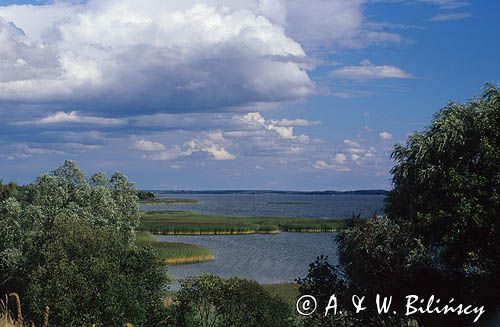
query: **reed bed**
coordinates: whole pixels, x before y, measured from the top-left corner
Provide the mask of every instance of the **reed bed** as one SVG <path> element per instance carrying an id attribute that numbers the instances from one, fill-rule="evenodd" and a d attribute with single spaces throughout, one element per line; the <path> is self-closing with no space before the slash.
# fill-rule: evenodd
<path id="1" fill-rule="evenodd" d="M 253 234 L 259 233 L 270 234 L 277 233 L 281 231 L 292 232 L 334 232 L 343 228 L 344 224 L 344 220 L 325 219 L 309 219 L 274 217 L 235 217 L 216 215 L 206 215 L 189 211 L 151 211 L 142 213 L 141 223 L 138 229 L 155 234 L 164 235 L 220 235 Z"/>
<path id="2" fill-rule="evenodd" d="M 6 294 L 4 300 L 0 300 L 0 327 L 35 327 L 35 324 L 31 321 L 29 322 L 24 320 L 22 313 L 22 308 L 20 298 L 17 293 L 11 293 L 7 295 Z M 50 307 L 46 306 L 44 312 L 43 322 L 42 326 L 47 327 L 49 320 L 49 308 Z M 15 299 L 14 305 L 16 314 L 13 314 L 11 310 L 9 310 L 10 305 L 9 303 L 9 299 Z"/>
<path id="3" fill-rule="evenodd" d="M 137 232 L 136 242 L 139 244 L 147 244 L 152 246 L 157 252 L 163 262 L 170 265 L 194 263 L 214 260 L 215 257 L 209 249 L 196 245 L 192 244 L 172 242 L 162 242 L 158 241 L 148 232 Z"/>

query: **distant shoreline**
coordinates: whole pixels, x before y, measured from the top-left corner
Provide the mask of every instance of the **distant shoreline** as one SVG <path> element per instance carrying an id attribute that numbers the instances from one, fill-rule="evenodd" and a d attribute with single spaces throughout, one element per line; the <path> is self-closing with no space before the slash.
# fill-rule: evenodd
<path id="1" fill-rule="evenodd" d="M 272 194 L 295 195 L 364 195 L 387 195 L 390 191 L 379 189 L 373 190 L 364 190 L 342 191 L 329 190 L 323 191 L 291 191 L 269 190 L 146 190 L 152 192 L 159 195 L 166 194 L 174 194 L 178 195 L 183 194 L 248 194 Z"/>

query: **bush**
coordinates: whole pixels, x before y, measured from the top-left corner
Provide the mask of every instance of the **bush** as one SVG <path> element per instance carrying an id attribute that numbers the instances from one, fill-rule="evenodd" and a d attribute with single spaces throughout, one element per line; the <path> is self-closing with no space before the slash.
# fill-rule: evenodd
<path id="1" fill-rule="evenodd" d="M 202 275 L 198 277 L 189 278 L 181 282 L 181 290 L 176 294 L 174 307 L 176 326 L 213 326 L 256 327 L 265 326 L 269 327 L 290 326 L 292 322 L 287 304 L 277 298 L 270 296 L 264 288 L 256 282 L 239 278 L 224 279 L 213 275 Z"/>

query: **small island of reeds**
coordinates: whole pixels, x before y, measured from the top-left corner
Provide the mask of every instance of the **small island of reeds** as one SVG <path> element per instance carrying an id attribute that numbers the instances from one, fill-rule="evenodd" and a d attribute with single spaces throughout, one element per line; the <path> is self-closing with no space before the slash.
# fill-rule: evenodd
<path id="1" fill-rule="evenodd" d="M 268 234 L 277 233 L 281 231 L 290 232 L 334 232 L 343 228 L 346 221 L 339 219 L 319 219 L 297 218 L 269 217 L 234 217 L 218 215 L 207 215 L 190 211 L 149 211 L 142 214 L 139 230 L 146 231 L 154 234 L 167 235 L 223 235 L 246 234 L 254 234 L 259 233 Z"/>
<path id="2" fill-rule="evenodd" d="M 137 245 L 150 245 L 157 252 L 163 263 L 170 265 L 185 264 L 203 262 L 216 259 L 214 255 L 209 249 L 197 245 L 184 243 L 172 242 L 161 242 L 155 239 L 151 233 L 143 231 L 137 233 L 136 238 Z"/>

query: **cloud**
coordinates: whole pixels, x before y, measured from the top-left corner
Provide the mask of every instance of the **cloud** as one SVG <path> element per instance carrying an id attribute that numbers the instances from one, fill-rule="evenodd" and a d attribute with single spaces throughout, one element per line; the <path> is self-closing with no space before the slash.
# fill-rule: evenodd
<path id="1" fill-rule="evenodd" d="M 346 66 L 333 70 L 329 75 L 335 78 L 348 79 L 358 80 L 379 79 L 395 78 L 402 79 L 411 77 L 412 75 L 397 67 L 386 65 L 377 66 L 365 59 L 361 63 L 359 66 Z"/>
<path id="2" fill-rule="evenodd" d="M 376 3 L 400 3 L 413 5 L 418 4 L 424 4 L 436 6 L 442 9 L 448 10 L 463 7 L 469 5 L 469 0 L 371 0 L 371 2 Z"/>
<path id="3" fill-rule="evenodd" d="M 293 1 L 279 1 L 286 4 L 287 13 L 286 20 L 286 30 L 294 39 L 298 41 L 307 49 L 313 51 L 352 48 L 361 48 L 380 43 L 386 43 L 401 42 L 401 36 L 395 33 L 374 30 L 370 27 L 370 23 L 363 14 L 363 7 L 367 2 L 364 0 L 332 0 L 328 1 L 320 0 L 295 0 Z"/>
<path id="4" fill-rule="evenodd" d="M 45 148 L 37 147 L 31 147 L 27 145 L 20 145 L 16 148 L 18 149 L 13 153 L 7 156 L 7 159 L 12 160 L 19 158 L 29 158 L 34 156 L 43 155 L 60 155 L 65 154 L 63 151 Z"/>
<path id="5" fill-rule="evenodd" d="M 62 111 L 58 111 L 45 117 L 36 120 L 16 122 L 17 125 L 46 125 L 53 124 L 72 123 L 110 126 L 111 125 L 122 125 L 126 123 L 126 120 L 122 119 L 114 118 L 109 118 L 90 116 L 85 116 L 79 115 L 76 111 L 72 111 L 68 113 Z"/>
<path id="6" fill-rule="evenodd" d="M 334 158 L 334 162 L 338 163 L 339 164 L 344 164 L 346 162 L 346 158 L 345 154 L 341 153 L 337 153 L 339 154 L 336 154 Z"/>
<path id="7" fill-rule="evenodd" d="M 232 160 L 236 158 L 236 156 L 228 152 L 226 148 L 230 143 L 224 137 L 222 131 L 214 131 L 216 132 L 203 133 L 202 137 L 194 139 L 184 143 L 182 147 L 176 145 L 171 148 L 152 155 L 144 155 L 142 159 L 155 160 L 173 160 L 182 157 L 189 157 L 196 153 L 203 152 L 208 154 L 211 159 L 220 161 L 227 160 Z"/>
<path id="8" fill-rule="evenodd" d="M 359 148 L 362 146 L 359 143 L 348 139 L 346 139 L 342 142 L 346 145 L 351 148 Z"/>
<path id="9" fill-rule="evenodd" d="M 277 126 L 282 126 L 286 127 L 295 126 L 305 127 L 309 126 L 313 126 L 321 124 L 321 122 L 319 121 L 311 121 L 304 119 L 288 119 L 284 118 L 286 119 L 276 120 L 272 120 L 272 123 Z"/>
<path id="10" fill-rule="evenodd" d="M 133 142 L 130 146 L 130 148 L 134 150 L 145 151 L 160 151 L 165 149 L 164 145 L 160 143 L 147 140 L 143 139 L 141 139 Z"/>
<path id="11" fill-rule="evenodd" d="M 453 21 L 466 19 L 471 17 L 473 16 L 469 13 L 464 12 L 460 13 L 455 13 L 439 14 L 431 18 L 430 21 L 438 22 L 449 21 Z"/>
<path id="12" fill-rule="evenodd" d="M 151 0 L 91 0 L 87 1 L 58 1 L 41 5 L 18 5 L 0 6 L 0 70 L 0 108 L 37 104 L 43 112 L 55 112 L 64 105 L 74 108 L 86 116 L 124 117 L 162 113 L 209 112 L 233 111 L 244 112 L 255 111 L 255 107 L 269 107 L 304 98 L 317 93 L 317 88 L 308 73 L 321 62 L 312 57 L 317 51 L 328 53 L 345 48 L 362 48 L 376 43 L 401 42 L 401 35 L 377 29 L 364 15 L 365 0 L 293 0 L 205 0 L 173 1 Z"/>
<path id="13" fill-rule="evenodd" d="M 299 99 L 313 94 L 315 87 L 307 72 L 307 56 L 301 45 L 286 34 L 283 27 L 272 22 L 256 10 L 212 4 L 197 4 L 190 1 L 179 3 L 156 0 L 136 1 L 101 0 L 75 4 L 50 4 L 38 6 L 0 6 L 0 31 L 2 74 L 0 81 L 0 103 L 18 104 L 37 103 L 52 108 L 63 103 L 86 113 L 98 113 L 103 116 L 142 114 L 231 110 L 259 103 L 271 103 Z M 27 17 L 41 17 L 34 20 Z"/>
<path id="14" fill-rule="evenodd" d="M 391 133 L 384 131 L 382 132 L 380 132 L 379 135 L 380 139 L 385 140 L 391 140 L 393 136 L 392 135 Z"/>
<path id="15" fill-rule="evenodd" d="M 243 122 L 250 125 L 261 127 L 274 132 L 281 138 L 289 140 L 295 140 L 301 143 L 309 143 L 309 139 L 307 135 L 294 135 L 294 126 L 310 126 L 316 123 L 301 119 L 293 120 L 284 119 L 280 121 L 272 120 L 268 122 L 259 112 L 251 112 L 244 115 L 234 116 L 235 120 Z"/>
<path id="16" fill-rule="evenodd" d="M 348 172 L 351 170 L 350 168 L 345 166 L 328 163 L 326 161 L 322 160 L 316 160 L 313 165 L 313 168 L 321 170 L 333 170 L 339 172 Z"/>
<path id="17" fill-rule="evenodd" d="M 438 6 L 443 9 L 454 9 L 469 5 L 469 1 L 459 0 L 416 0 L 421 2 Z"/>

